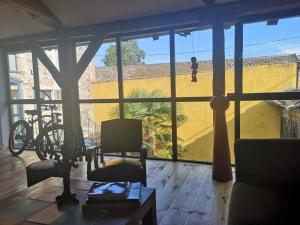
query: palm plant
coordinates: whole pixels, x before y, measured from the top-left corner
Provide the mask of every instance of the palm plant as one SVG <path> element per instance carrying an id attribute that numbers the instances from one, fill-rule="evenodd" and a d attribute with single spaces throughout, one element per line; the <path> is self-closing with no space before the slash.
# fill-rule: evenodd
<path id="1" fill-rule="evenodd" d="M 139 103 L 130 103 L 124 105 L 124 110 L 125 118 L 132 119 L 139 119 L 143 121 L 143 131 L 144 143 L 148 146 L 151 155 L 156 156 L 167 158 L 171 158 L 172 135 L 171 130 L 172 125 L 171 114 L 171 107 L 170 103 L 166 102 L 143 102 Z M 159 90 L 148 91 L 140 89 L 133 89 L 126 98 L 159 98 L 164 97 Z M 178 127 L 185 123 L 188 118 L 184 114 L 180 113 L 180 108 L 177 108 L 177 127 Z M 114 107 L 111 112 L 111 118 L 119 118 L 119 107 Z M 180 145 L 179 147 L 180 151 L 182 148 Z"/>

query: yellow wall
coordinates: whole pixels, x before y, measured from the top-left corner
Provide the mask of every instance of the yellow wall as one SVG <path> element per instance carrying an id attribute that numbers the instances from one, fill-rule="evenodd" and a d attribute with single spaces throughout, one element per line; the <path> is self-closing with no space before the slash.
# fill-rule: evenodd
<path id="1" fill-rule="evenodd" d="M 179 153 L 179 158 L 189 160 L 212 161 L 212 140 L 213 142 L 212 111 L 208 102 L 197 102 L 195 103 L 178 103 L 179 110 L 188 117 L 188 120 L 183 126 L 178 128 L 178 136 L 184 140 L 182 143 L 186 151 Z M 241 103 L 241 138 L 280 138 L 280 110 L 264 101 L 250 101 Z M 289 88 L 295 88 L 297 68 L 296 64 L 277 64 L 275 65 L 264 65 L 253 67 L 245 67 L 243 81 L 244 93 L 251 92 L 270 92 L 283 91 Z M 206 72 L 198 73 L 198 83 L 191 83 L 191 75 L 182 75 L 178 74 L 176 80 L 176 89 L 178 97 L 198 96 L 212 96 L 212 72 Z M 124 80 L 124 87 L 125 97 L 133 88 L 138 88 L 150 91 L 156 89 L 160 90 L 164 96 L 170 96 L 170 77 L 166 75 L 162 77 L 136 80 Z M 109 98 L 118 96 L 117 89 L 117 82 L 108 82 L 104 83 L 94 83 L 92 87 L 93 98 Z M 106 104 L 101 106 L 95 104 L 93 108 L 94 110 L 94 119 L 97 123 L 110 118 L 109 113 L 111 111 L 112 105 Z M 234 107 L 232 102 L 230 107 L 227 111 L 227 119 L 231 152 L 233 157 L 234 125 Z M 226 92 L 230 93 L 234 92 L 234 70 L 229 68 L 226 72 Z"/>

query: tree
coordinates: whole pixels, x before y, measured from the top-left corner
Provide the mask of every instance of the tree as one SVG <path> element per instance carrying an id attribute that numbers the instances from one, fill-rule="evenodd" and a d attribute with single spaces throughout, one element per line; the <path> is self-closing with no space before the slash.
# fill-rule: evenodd
<path id="1" fill-rule="evenodd" d="M 125 118 L 132 119 L 139 119 L 143 121 L 143 131 L 144 143 L 148 146 L 151 155 L 158 156 L 166 158 L 171 158 L 172 135 L 171 131 L 172 126 L 171 111 L 171 104 L 167 102 L 143 102 L 141 103 L 132 103 L 124 105 L 124 110 Z M 140 89 L 133 89 L 127 97 L 128 98 L 159 98 L 163 96 L 159 90 L 147 91 Z M 179 127 L 185 123 L 188 118 L 184 114 L 180 113 L 180 108 L 177 108 L 177 127 Z M 119 118 L 119 106 L 113 108 L 111 112 L 111 118 Z M 179 146 L 179 150 L 182 150 L 181 146 Z M 178 138 L 179 142 L 182 139 Z"/>
<path id="2" fill-rule="evenodd" d="M 144 50 L 140 49 L 136 40 L 128 40 L 130 41 L 122 42 L 121 47 L 122 45 L 122 63 L 125 65 L 131 65 L 144 64 L 145 54 Z M 116 64 L 116 46 L 115 44 L 111 44 L 107 49 L 105 54 L 105 58 L 103 60 L 105 66 L 115 66 Z"/>

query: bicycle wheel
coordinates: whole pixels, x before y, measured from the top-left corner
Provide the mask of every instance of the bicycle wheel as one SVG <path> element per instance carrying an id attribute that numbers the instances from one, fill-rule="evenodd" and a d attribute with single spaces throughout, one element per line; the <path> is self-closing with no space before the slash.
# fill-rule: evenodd
<path id="1" fill-rule="evenodd" d="M 56 125 L 47 127 L 45 127 L 36 138 L 36 153 L 38 157 L 42 160 L 51 159 L 61 158 L 61 148 L 64 143 L 64 132 L 63 125 L 59 124 Z"/>
<path id="2" fill-rule="evenodd" d="M 25 120 L 20 120 L 12 124 L 10 131 L 9 140 L 9 149 L 12 154 L 12 155 L 16 156 L 22 153 L 26 148 L 30 139 L 30 128 L 28 124 Z"/>

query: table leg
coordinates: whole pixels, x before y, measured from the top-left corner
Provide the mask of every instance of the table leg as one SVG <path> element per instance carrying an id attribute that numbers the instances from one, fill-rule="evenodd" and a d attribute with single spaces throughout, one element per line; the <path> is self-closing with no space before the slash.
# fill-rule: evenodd
<path id="1" fill-rule="evenodd" d="M 156 201 L 154 201 L 152 206 L 146 214 L 143 219 L 142 222 L 143 225 L 157 225 L 157 220 L 156 205 Z"/>

